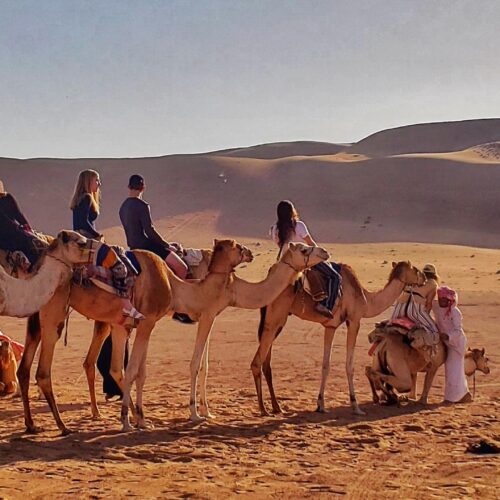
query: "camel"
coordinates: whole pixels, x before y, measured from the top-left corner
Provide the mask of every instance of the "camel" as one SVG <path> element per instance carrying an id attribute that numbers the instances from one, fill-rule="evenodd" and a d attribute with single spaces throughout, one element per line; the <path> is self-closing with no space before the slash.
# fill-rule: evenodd
<path id="1" fill-rule="evenodd" d="M 206 383 L 208 371 L 208 349 L 210 333 L 216 316 L 226 307 L 230 306 L 248 309 L 257 309 L 272 302 L 288 287 L 293 285 L 304 270 L 328 259 L 329 255 L 327 251 L 320 247 L 314 247 L 298 243 L 290 243 L 278 262 L 271 266 L 265 279 L 256 283 L 250 283 L 234 275 L 228 276 L 227 294 L 219 300 L 220 308 L 206 314 L 200 319 L 193 356 L 191 362 L 191 377 L 190 420 L 197 422 L 211 417 L 206 396 Z M 196 391 L 202 357 L 203 355 L 203 368 L 200 387 L 200 408 L 201 414 L 198 413 Z"/>
<path id="2" fill-rule="evenodd" d="M 117 321 L 123 308 L 121 299 L 95 286 L 87 288 L 68 283 L 59 288 L 53 298 L 36 314 L 29 318 L 24 352 L 18 371 L 18 375 L 23 403 L 26 429 L 29 434 L 41 431 L 34 425 L 29 402 L 29 385 L 30 371 L 36 350 L 41 342 L 41 349 L 36 376 L 37 382 L 50 407 L 57 425 L 64 436 L 70 432 L 61 418 L 52 388 L 51 369 L 55 345 L 61 334 L 68 305 L 87 317 L 95 320 L 94 337 L 87 358 L 95 360 L 110 329 L 113 340 L 113 349 L 110 372 L 124 393 L 123 365 L 125 344 L 129 331 Z M 161 258 L 150 252 L 141 250 L 133 250 L 142 271 L 136 279 L 133 304 L 146 317 L 138 324 L 133 353 L 137 351 L 135 344 L 145 345 L 142 339 L 147 339 L 158 320 L 170 312 L 185 312 L 195 320 L 206 306 L 217 299 L 226 284 L 228 274 L 241 262 L 249 262 L 254 258 L 248 249 L 232 240 L 216 240 L 209 275 L 199 283 L 188 284 L 177 278 Z M 145 427 L 142 408 L 142 390 L 145 380 L 145 363 L 140 363 L 140 371 L 135 373 L 137 392 L 137 426 Z"/>
<path id="3" fill-rule="evenodd" d="M 38 270 L 27 279 L 17 279 L 11 276 L 0 266 L 0 316 L 27 317 L 40 310 L 54 295 L 57 289 L 65 283 L 69 283 L 72 275 L 72 265 L 87 262 L 92 249 L 88 248 L 87 239 L 74 231 L 61 231 L 56 238 L 47 248 L 38 265 Z"/>
<path id="4" fill-rule="evenodd" d="M 417 372 L 425 372 L 424 386 L 419 401 L 423 405 L 427 404 L 428 395 L 438 368 L 446 361 L 446 346 L 441 340 L 437 345 L 436 353 L 430 361 L 417 350 L 411 347 L 405 340 L 405 336 L 398 333 L 386 333 L 375 349 L 372 360 L 372 365 L 365 368 L 366 375 L 370 383 L 374 403 L 379 403 L 380 399 L 377 390 L 381 390 L 386 397 L 387 401 L 397 403 L 401 399 L 395 394 L 394 389 L 401 393 L 409 392 L 409 399 L 414 400 L 416 395 Z M 485 350 L 474 349 L 468 351 L 465 355 L 465 373 L 468 377 L 478 370 L 489 373 L 488 360 L 485 356 Z"/>
<path id="5" fill-rule="evenodd" d="M 16 374 L 17 364 L 13 349 L 11 345 L 8 341 L 0 340 L 0 395 L 13 394 L 17 394 L 19 385 Z"/>
<path id="6" fill-rule="evenodd" d="M 86 374 L 89 391 L 91 407 L 92 419 L 100 419 L 101 417 L 97 402 L 95 387 L 96 362 L 101 348 L 105 340 L 111 332 L 111 325 L 96 321 L 94 324 L 94 331 L 91 343 L 86 357 L 83 364 L 83 367 Z M 212 249 L 198 249 L 201 253 L 202 258 L 200 262 L 189 267 L 190 270 L 191 280 L 202 280 L 207 276 L 212 255 Z M 183 249 L 183 258 L 188 251 L 197 249 Z"/>
<path id="7" fill-rule="evenodd" d="M 421 284 L 425 281 L 425 275 L 408 261 L 392 262 L 392 269 L 387 283 L 384 288 L 375 292 L 370 292 L 363 287 L 352 268 L 345 264 L 341 264 L 341 272 L 343 287 L 343 293 L 332 310 L 333 319 L 328 319 L 315 311 L 315 304 L 311 297 L 303 290 L 290 286 L 272 303 L 268 307 L 261 310 L 261 319 L 259 327 L 259 346 L 251 365 L 257 392 L 260 415 L 269 415 L 263 402 L 262 383 L 262 370 L 266 378 L 272 402 L 273 413 L 281 413 L 281 409 L 274 392 L 272 377 L 271 360 L 272 344 L 285 325 L 289 314 L 293 314 L 302 319 L 319 323 L 325 326 L 322 376 L 316 411 L 325 412 L 324 392 L 330 366 L 331 349 L 335 332 L 342 323 L 346 322 L 347 333 L 346 371 L 348 380 L 351 408 L 355 414 L 364 415 L 358 404 L 355 393 L 353 377 L 354 371 L 354 350 L 361 319 L 375 317 L 391 306 L 406 285 Z"/>

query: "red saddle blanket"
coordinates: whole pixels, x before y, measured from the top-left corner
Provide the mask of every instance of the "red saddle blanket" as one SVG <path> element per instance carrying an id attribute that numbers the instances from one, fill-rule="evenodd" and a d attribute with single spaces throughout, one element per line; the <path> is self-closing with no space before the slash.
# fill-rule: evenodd
<path id="1" fill-rule="evenodd" d="M 17 362 L 19 362 L 22 356 L 22 354 L 24 350 L 24 345 L 20 343 L 13 340 L 0 332 L 0 340 L 3 341 L 7 341 L 11 345 Z"/>

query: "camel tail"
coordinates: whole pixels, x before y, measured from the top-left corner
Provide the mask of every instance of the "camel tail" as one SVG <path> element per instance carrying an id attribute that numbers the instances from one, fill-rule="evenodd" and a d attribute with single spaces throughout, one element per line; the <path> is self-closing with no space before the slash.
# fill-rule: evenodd
<path id="1" fill-rule="evenodd" d="M 259 341 L 261 340 L 264 329 L 265 322 L 267 310 L 267 306 L 260 308 L 260 321 L 258 329 L 258 337 Z"/>
<path id="2" fill-rule="evenodd" d="M 37 312 L 29 317 L 27 323 L 27 336 L 29 336 L 33 338 L 36 338 L 38 334 L 39 334 L 41 329 L 40 318 L 39 312 Z"/>

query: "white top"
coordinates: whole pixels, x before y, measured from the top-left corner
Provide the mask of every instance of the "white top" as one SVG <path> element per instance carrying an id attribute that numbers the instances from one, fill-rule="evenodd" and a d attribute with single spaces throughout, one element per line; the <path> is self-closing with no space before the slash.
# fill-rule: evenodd
<path id="1" fill-rule="evenodd" d="M 305 241 L 305 237 L 309 235 L 308 229 L 304 222 L 299 220 L 296 223 L 295 231 L 292 232 L 287 240 L 284 245 L 285 246 L 290 242 L 308 243 Z M 275 223 L 270 229 L 270 236 L 279 247 L 279 240 L 277 226 Z"/>

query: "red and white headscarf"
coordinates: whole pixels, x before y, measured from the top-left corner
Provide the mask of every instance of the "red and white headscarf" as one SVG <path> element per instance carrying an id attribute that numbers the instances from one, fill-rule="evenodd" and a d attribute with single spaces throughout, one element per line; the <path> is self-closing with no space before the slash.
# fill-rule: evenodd
<path id="1" fill-rule="evenodd" d="M 445 298 L 449 300 L 449 304 L 447 308 L 446 316 L 450 315 L 452 307 L 457 304 L 458 297 L 456 291 L 446 286 L 442 286 L 438 288 L 437 293 L 438 299 L 443 298 Z"/>

